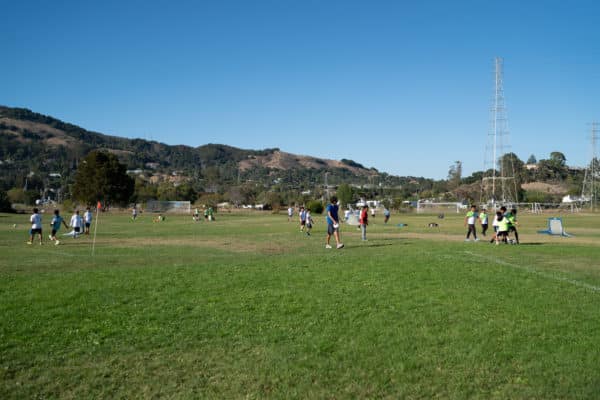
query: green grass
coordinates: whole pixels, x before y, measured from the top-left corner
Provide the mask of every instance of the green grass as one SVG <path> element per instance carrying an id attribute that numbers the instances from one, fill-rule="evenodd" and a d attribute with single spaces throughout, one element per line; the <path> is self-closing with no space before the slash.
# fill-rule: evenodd
<path id="1" fill-rule="evenodd" d="M 324 249 L 324 226 L 321 216 L 310 238 L 304 235 L 282 215 L 219 214 L 215 223 L 193 223 L 189 217 L 167 217 L 167 222 L 154 224 L 146 214 L 134 223 L 124 215 L 101 215 L 94 258 L 90 238 L 64 239 L 62 245 L 27 246 L 27 216 L 0 214 L 0 399 L 43 398 L 428 398 L 535 399 L 597 398 L 600 391 L 600 216 L 564 214 L 565 226 L 574 238 L 549 237 L 535 232 L 545 228 L 547 216 L 520 215 L 522 246 L 494 246 L 486 242 L 464 243 L 463 216 L 449 215 L 441 221 L 430 215 L 394 215 L 388 226 L 376 217 L 369 228 L 369 242 L 363 243 L 356 228 L 343 226 L 344 250 Z M 440 228 L 427 228 L 428 222 L 440 222 Z M 398 229 L 397 222 L 409 224 Z"/>

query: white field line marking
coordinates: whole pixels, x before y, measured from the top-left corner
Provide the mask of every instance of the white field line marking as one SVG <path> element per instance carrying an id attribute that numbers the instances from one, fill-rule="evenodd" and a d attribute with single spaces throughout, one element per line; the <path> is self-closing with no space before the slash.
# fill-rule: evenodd
<path id="1" fill-rule="evenodd" d="M 46 247 L 38 250 L 45 253 L 54 254 L 58 254 L 70 257 L 76 257 L 77 255 L 65 252 L 57 249 L 55 250 L 50 250 Z M 60 245 L 56 246 L 53 244 L 51 245 L 54 247 L 63 247 Z"/>
<path id="2" fill-rule="evenodd" d="M 596 292 L 600 292 L 600 287 L 576 280 L 551 274 L 546 272 L 540 271 L 528 266 L 524 266 L 488 257 L 468 251 L 463 252 L 475 257 L 501 265 L 510 267 L 526 271 L 543 277 L 549 279 L 557 281 L 564 282 Z"/>

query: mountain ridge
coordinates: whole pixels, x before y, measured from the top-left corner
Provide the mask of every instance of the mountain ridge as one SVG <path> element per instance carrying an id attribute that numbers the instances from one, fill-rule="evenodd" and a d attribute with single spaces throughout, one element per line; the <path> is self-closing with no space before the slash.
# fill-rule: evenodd
<path id="1" fill-rule="evenodd" d="M 350 178 L 363 182 L 380 173 L 375 169 L 365 167 L 351 160 L 335 160 L 295 154 L 283 151 L 278 148 L 269 148 L 260 150 L 244 149 L 224 144 L 209 143 L 195 147 L 183 144 L 173 145 L 137 138 L 128 138 L 91 131 L 76 125 L 24 108 L 0 106 L 0 166 L 6 175 L 1 183 L 5 189 L 19 184 L 25 173 L 43 175 L 52 172 L 65 176 L 67 182 L 72 178 L 78 162 L 92 150 L 103 150 L 113 153 L 131 170 L 141 169 L 164 174 L 175 173 L 206 181 L 206 176 L 212 176 L 216 180 L 213 169 L 217 169 L 220 182 L 224 184 L 247 179 L 262 181 L 292 174 L 309 175 L 311 180 L 320 179 L 327 172 L 331 177 Z"/>

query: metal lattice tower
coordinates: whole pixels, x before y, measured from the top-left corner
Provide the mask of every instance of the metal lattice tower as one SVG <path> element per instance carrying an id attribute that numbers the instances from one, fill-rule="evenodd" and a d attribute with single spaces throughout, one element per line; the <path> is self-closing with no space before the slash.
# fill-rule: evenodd
<path id="1" fill-rule="evenodd" d="M 493 210 L 502 205 L 511 205 L 517 201 L 517 190 L 514 172 L 514 157 L 505 157 L 507 149 L 509 149 L 509 135 L 507 115 L 504 98 L 503 79 L 503 59 L 497 56 L 494 61 L 495 67 L 494 93 L 491 110 L 490 126 L 488 136 L 488 142 L 486 146 L 484 165 L 484 174 L 481 189 L 481 203 L 488 204 Z"/>
<path id="2" fill-rule="evenodd" d="M 596 154 L 596 149 L 600 124 L 594 121 L 591 125 L 591 160 L 585 171 L 581 197 L 583 201 L 589 201 L 591 210 L 595 210 L 597 199 L 596 192 L 597 188 L 596 181 L 600 172 L 598 169 L 598 162 Z"/>

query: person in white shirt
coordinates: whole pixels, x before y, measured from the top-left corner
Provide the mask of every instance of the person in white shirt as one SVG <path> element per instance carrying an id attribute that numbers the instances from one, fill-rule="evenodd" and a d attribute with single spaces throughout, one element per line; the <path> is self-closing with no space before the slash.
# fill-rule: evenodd
<path id="1" fill-rule="evenodd" d="M 38 234 L 39 236 L 39 244 L 42 245 L 42 218 L 37 208 L 33 208 L 33 213 L 30 217 L 31 226 L 30 233 L 30 240 L 26 243 L 32 245 L 35 235 Z"/>
<path id="2" fill-rule="evenodd" d="M 293 207 L 290 206 L 287 211 L 288 211 L 288 222 L 292 221 L 293 213 L 294 210 Z"/>
<path id="3" fill-rule="evenodd" d="M 307 236 L 310 236 L 311 234 L 310 232 L 312 228 L 314 222 L 311 216 L 310 211 L 311 210 L 307 210 L 306 213 L 306 232 Z"/>
<path id="4" fill-rule="evenodd" d="M 83 221 L 81 215 L 80 217 L 79 212 L 77 209 L 70 220 L 70 226 L 72 229 L 71 235 L 76 239 L 81 232 L 81 229 L 83 225 Z"/>
<path id="5" fill-rule="evenodd" d="M 83 217 L 84 221 L 85 229 L 84 233 L 87 235 L 89 235 L 90 227 L 92 223 L 93 218 L 92 213 L 90 207 L 87 207 Z"/>

